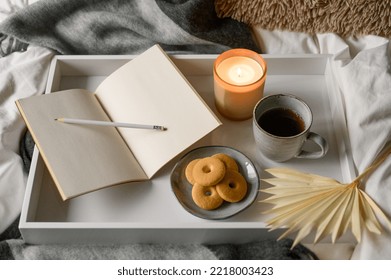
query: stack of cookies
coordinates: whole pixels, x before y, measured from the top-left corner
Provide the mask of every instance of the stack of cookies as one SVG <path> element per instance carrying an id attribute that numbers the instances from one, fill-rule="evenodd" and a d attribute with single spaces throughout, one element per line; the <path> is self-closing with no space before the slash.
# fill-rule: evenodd
<path id="1" fill-rule="evenodd" d="M 222 205 L 224 201 L 232 203 L 241 201 L 245 196 L 247 192 L 247 182 L 241 173 L 235 160 L 227 154 L 219 153 L 208 157 L 193 160 L 186 166 L 185 173 L 186 178 L 192 186 L 192 197 L 196 205 L 205 210 L 212 210 L 216 209 Z"/>

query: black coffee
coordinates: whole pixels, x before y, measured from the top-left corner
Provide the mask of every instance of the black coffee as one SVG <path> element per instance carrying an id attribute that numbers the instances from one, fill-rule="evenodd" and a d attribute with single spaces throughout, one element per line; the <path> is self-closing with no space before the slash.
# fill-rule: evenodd
<path id="1" fill-rule="evenodd" d="M 276 109 L 271 109 L 267 111 L 263 114 L 260 117 L 257 121 L 260 127 L 267 132 L 276 136 L 285 137 L 293 136 L 299 134 L 305 130 L 305 124 L 301 117 L 294 111 L 286 108 L 274 108 Z"/>

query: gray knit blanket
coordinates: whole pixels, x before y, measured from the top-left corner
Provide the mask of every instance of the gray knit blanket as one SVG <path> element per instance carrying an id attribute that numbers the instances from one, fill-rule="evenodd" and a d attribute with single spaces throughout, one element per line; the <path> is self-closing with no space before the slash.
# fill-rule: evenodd
<path id="1" fill-rule="evenodd" d="M 25 45 L 15 43 L 15 38 L 21 42 L 46 47 L 56 51 L 61 54 L 137 54 L 158 43 L 168 52 L 183 53 L 219 53 L 229 48 L 241 47 L 258 50 L 251 36 L 250 29 L 242 23 L 229 19 L 221 19 L 217 17 L 214 6 L 214 1 L 208 0 L 41 0 L 19 11 L 3 22 L 0 26 L 0 40 L 3 56 L 18 47 L 25 47 Z"/>
<path id="2" fill-rule="evenodd" d="M 31 44 L 48 48 L 60 54 L 139 54 L 158 42 L 167 53 L 219 53 L 230 48 L 247 48 L 260 52 L 253 40 L 249 27 L 234 20 L 217 18 L 213 1 L 209 0 L 42 0 L 15 13 L 0 24 L 0 57 L 18 51 L 24 51 Z M 269 240 L 244 244 L 158 244 L 96 245 L 34 245 L 25 243 L 18 229 L 18 219 L 4 232 L 0 233 L 0 259 L 266 259 L 270 260 L 289 259 L 317 259 L 316 255 L 300 244 L 291 250 L 292 240 L 288 239 L 279 241 Z M 21 154 L 27 173 L 29 170 L 31 157 L 34 144 L 28 132 L 21 142 Z"/>

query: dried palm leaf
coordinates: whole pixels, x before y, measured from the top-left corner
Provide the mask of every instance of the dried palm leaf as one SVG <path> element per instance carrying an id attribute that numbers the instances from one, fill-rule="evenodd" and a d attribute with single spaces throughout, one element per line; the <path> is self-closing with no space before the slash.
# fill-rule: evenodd
<path id="1" fill-rule="evenodd" d="M 382 228 L 378 220 L 378 216 L 386 221 L 387 225 L 391 230 L 391 223 L 387 217 L 363 189 L 363 182 L 391 153 L 391 147 L 359 176 L 349 184 L 343 184 L 332 178 L 302 172 L 287 168 L 274 168 L 265 170 L 275 177 L 261 180 L 268 183 L 274 187 L 260 190 L 271 195 L 260 202 L 273 204 L 272 208 L 263 213 L 276 215 L 266 222 L 271 230 L 279 228 L 288 228 L 279 238 L 283 238 L 292 233 L 298 232 L 292 247 L 295 246 L 312 231 L 316 229 L 314 244 L 330 234 L 333 243 L 350 228 L 357 241 L 360 242 L 363 228 L 377 234 L 381 234 Z"/>

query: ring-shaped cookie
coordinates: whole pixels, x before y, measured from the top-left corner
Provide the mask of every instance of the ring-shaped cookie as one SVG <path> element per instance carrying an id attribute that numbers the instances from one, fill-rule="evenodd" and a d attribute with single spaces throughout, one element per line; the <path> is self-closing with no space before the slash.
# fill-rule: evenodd
<path id="1" fill-rule="evenodd" d="M 197 183 L 196 182 L 193 186 L 192 191 L 192 196 L 193 200 L 197 206 L 203 209 L 208 210 L 213 210 L 217 208 L 222 204 L 224 200 L 220 197 L 216 190 L 217 189 L 213 186 L 204 186 Z"/>
<path id="2" fill-rule="evenodd" d="M 217 158 L 209 157 L 200 159 L 194 166 L 193 169 L 193 177 L 195 181 L 200 184 L 205 186 L 209 186 L 217 184 L 223 178 L 225 174 L 226 168 L 223 162 Z"/>
<path id="3" fill-rule="evenodd" d="M 216 190 L 222 199 L 228 202 L 237 202 L 243 199 L 247 192 L 247 183 L 244 177 L 238 172 L 231 170 L 227 170 L 225 176 L 216 186 Z"/>
<path id="4" fill-rule="evenodd" d="M 225 165 L 227 169 L 229 169 L 233 170 L 237 172 L 239 172 L 239 168 L 236 162 L 233 158 L 226 154 L 222 153 L 219 153 L 212 156 L 212 157 L 220 159 Z"/>
<path id="5" fill-rule="evenodd" d="M 193 171 L 194 165 L 201 159 L 195 159 L 191 161 L 190 161 L 186 167 L 185 172 L 185 176 L 188 181 L 192 186 L 195 182 L 193 175 Z"/>

